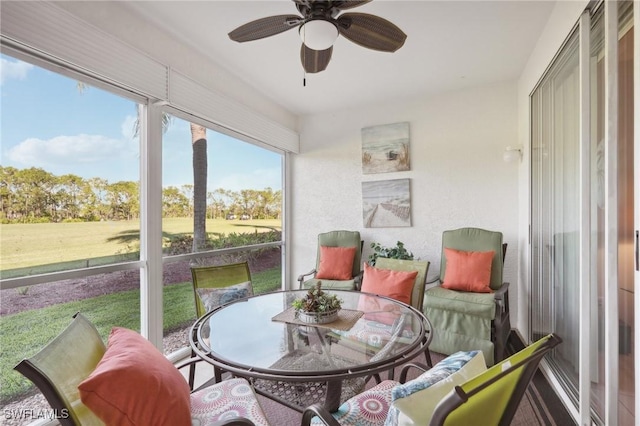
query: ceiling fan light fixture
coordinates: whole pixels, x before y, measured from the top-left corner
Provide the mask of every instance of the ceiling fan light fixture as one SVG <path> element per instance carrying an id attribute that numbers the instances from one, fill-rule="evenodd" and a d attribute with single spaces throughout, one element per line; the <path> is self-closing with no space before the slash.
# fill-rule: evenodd
<path id="1" fill-rule="evenodd" d="M 314 19 L 307 22 L 300 26 L 299 33 L 304 44 L 311 49 L 320 51 L 325 50 L 331 47 L 337 38 L 339 33 L 337 27 L 332 23 L 323 19 Z"/>

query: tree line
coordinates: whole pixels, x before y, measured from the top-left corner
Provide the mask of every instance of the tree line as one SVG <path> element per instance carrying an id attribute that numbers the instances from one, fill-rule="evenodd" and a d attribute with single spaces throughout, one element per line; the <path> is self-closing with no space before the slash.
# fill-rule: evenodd
<path id="1" fill-rule="evenodd" d="M 80 221 L 127 220 L 139 218 L 140 213 L 139 194 L 139 182 L 123 181 L 111 183 L 104 179 L 95 177 L 87 179 L 71 174 L 57 176 L 40 168 L 17 169 L 13 167 L 0 166 L 0 220 L 4 223 L 26 223 Z M 232 191 L 219 188 L 211 192 L 207 192 L 207 218 L 238 218 L 267 219 L 280 217 L 282 196 L 281 191 L 268 188 L 261 190 L 248 189 L 237 191 Z M 162 198 L 163 217 L 194 217 L 193 185 L 163 187 Z"/>

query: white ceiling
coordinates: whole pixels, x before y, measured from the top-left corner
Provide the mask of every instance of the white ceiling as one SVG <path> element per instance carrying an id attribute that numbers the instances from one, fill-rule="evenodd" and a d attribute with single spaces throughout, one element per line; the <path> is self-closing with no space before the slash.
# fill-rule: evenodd
<path id="1" fill-rule="evenodd" d="M 554 6 L 554 1 L 425 1 L 377 0 L 349 11 L 374 14 L 393 22 L 408 35 L 403 47 L 395 53 L 383 53 L 361 47 L 340 36 L 336 41 L 331 62 L 324 72 L 306 75 L 306 87 L 303 87 L 303 71 L 299 57 L 301 42 L 296 28 L 268 38 L 244 43 L 233 42 L 227 37 L 228 32 L 245 23 L 266 16 L 297 13 L 294 3 L 287 0 L 236 1 L 159 1 L 121 2 L 125 6 L 203 54 L 296 115 L 302 115 L 405 98 L 413 98 L 503 81 L 515 81 L 519 76 Z"/>

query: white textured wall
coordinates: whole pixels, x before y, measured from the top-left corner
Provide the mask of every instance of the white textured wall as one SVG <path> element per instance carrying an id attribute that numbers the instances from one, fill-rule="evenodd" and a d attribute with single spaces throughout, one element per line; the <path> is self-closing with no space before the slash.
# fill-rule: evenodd
<path id="1" fill-rule="evenodd" d="M 502 156 L 505 147 L 517 143 L 517 97 L 516 82 L 511 82 L 444 94 L 428 98 L 359 108 L 305 117 L 300 120 L 301 154 L 293 156 L 291 167 L 291 220 L 291 279 L 313 267 L 315 263 L 317 234 L 336 229 L 360 230 L 365 243 L 364 260 L 371 252 L 369 246 L 374 240 L 384 245 L 394 245 L 399 239 L 419 258 L 431 261 L 429 277 L 438 272 L 441 246 L 441 235 L 444 230 L 470 226 L 502 231 L 509 246 L 505 267 L 506 281 L 514 280 L 516 276 L 518 209 L 518 163 L 504 163 Z M 402 121 L 410 122 L 410 140 L 411 171 L 368 175 L 362 174 L 361 157 L 361 128 Z M 361 183 L 365 181 L 410 178 L 413 226 L 396 228 L 363 228 Z"/>

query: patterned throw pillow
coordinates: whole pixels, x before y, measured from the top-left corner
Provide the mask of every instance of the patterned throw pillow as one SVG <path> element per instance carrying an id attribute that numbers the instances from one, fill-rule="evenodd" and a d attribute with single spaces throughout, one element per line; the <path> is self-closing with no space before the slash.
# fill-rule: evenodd
<path id="1" fill-rule="evenodd" d="M 201 301 L 207 312 L 208 312 L 220 306 L 236 300 L 246 298 L 253 295 L 252 283 L 249 281 L 227 287 L 219 288 L 200 288 L 196 289 Z"/>
<path id="2" fill-rule="evenodd" d="M 332 329 L 332 333 L 341 337 L 349 339 L 357 342 L 362 343 L 377 349 L 381 348 L 391 339 L 393 332 L 393 328 L 391 324 L 377 321 L 364 318 L 360 318 L 351 329 L 344 331 L 345 330 Z M 409 339 L 413 339 L 414 335 L 413 331 L 407 328 L 403 330 L 401 336 Z"/>
<path id="3" fill-rule="evenodd" d="M 343 403 L 336 412 L 330 414 L 342 425 L 345 426 L 382 426 L 384 422 L 391 400 L 391 395 L 392 389 L 399 383 L 392 380 L 385 380 L 372 388 L 359 394 Z M 313 426 L 318 426 L 327 424 L 317 417 L 313 417 L 310 423 Z"/>
<path id="4" fill-rule="evenodd" d="M 451 355 L 441 361 L 432 368 L 415 379 L 394 387 L 392 394 L 392 404 L 385 422 L 385 426 L 402 425 L 428 425 L 435 406 L 456 386 L 465 382 L 486 370 L 485 360 L 481 351 L 461 351 Z"/>

